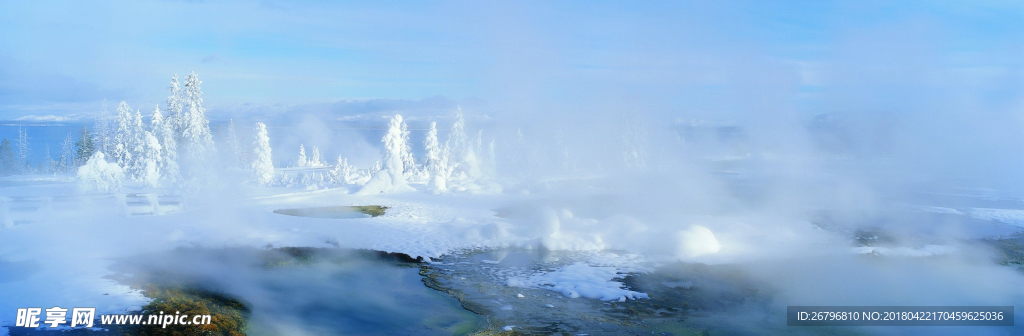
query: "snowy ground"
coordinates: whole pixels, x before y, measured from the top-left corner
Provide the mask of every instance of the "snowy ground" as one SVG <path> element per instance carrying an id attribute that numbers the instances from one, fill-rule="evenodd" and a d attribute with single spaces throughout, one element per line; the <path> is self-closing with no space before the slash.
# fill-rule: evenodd
<path id="1" fill-rule="evenodd" d="M 0 231 L 0 294 L 0 312 L 0 325 L 12 325 L 15 311 L 20 307 L 96 307 L 99 312 L 121 312 L 138 308 L 148 300 L 126 287 L 104 277 L 111 274 L 107 267 L 113 258 L 183 247 L 210 247 L 241 246 L 262 248 L 272 246 L 342 247 L 397 252 L 427 259 L 460 249 L 502 246 L 522 241 L 507 234 L 507 223 L 493 215 L 500 199 L 486 196 L 436 196 L 416 193 L 390 196 L 357 196 L 342 188 L 312 191 L 302 191 L 282 189 L 252 190 L 250 196 L 226 199 L 224 195 L 185 198 L 180 205 L 152 205 L 170 197 L 156 192 L 137 195 L 133 193 L 101 194 L 81 192 L 73 181 L 46 177 L 21 177 L 7 180 L 8 187 L 0 187 L 6 225 Z M 290 216 L 272 213 L 277 209 L 340 205 L 382 205 L 390 207 L 385 215 L 373 218 L 325 219 Z"/>

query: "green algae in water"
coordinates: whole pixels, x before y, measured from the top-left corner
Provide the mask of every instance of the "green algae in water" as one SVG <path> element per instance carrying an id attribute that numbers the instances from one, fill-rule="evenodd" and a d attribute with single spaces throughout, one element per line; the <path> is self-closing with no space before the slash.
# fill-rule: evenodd
<path id="1" fill-rule="evenodd" d="M 342 219 L 359 218 L 376 217 L 386 214 L 388 207 L 377 205 L 366 205 L 362 206 L 340 206 L 318 207 L 303 208 L 283 209 L 274 210 L 274 213 L 292 216 L 316 218 L 325 218 Z"/>

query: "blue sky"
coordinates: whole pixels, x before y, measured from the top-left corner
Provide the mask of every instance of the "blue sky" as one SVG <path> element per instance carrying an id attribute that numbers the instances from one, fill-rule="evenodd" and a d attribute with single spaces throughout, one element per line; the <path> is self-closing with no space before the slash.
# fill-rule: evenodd
<path id="1" fill-rule="evenodd" d="M 729 116 L 766 103 L 779 109 L 832 106 L 834 101 L 876 99 L 887 105 L 886 92 L 920 99 L 950 91 L 965 91 L 988 104 L 1019 103 L 1024 53 L 1024 7 L 1017 1 L 511 1 L 501 3 L 474 1 L 142 1 L 1 1 L 0 10 L 0 118 L 10 119 L 28 115 L 89 115 L 104 103 L 125 100 L 145 107 L 162 102 L 170 73 L 200 72 L 214 114 L 244 105 L 305 104 L 369 98 L 416 99 L 441 96 L 456 100 L 484 100 L 514 109 L 572 105 L 586 99 L 595 105 L 619 104 L 639 108 L 698 111 Z"/>

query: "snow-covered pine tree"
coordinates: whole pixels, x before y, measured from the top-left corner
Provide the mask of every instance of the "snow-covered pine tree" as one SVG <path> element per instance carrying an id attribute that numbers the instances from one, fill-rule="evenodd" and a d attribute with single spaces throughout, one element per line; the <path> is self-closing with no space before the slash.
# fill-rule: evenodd
<path id="1" fill-rule="evenodd" d="M 167 115 L 165 119 L 168 124 L 175 134 L 180 134 L 182 127 L 184 118 L 184 108 L 185 104 L 182 90 L 178 75 L 173 74 L 168 88 L 170 92 L 166 100 L 166 105 Z"/>
<path id="2" fill-rule="evenodd" d="M 28 134 L 24 127 L 18 127 L 17 152 L 18 170 L 23 171 L 29 169 L 28 158 L 30 151 L 30 147 Z"/>
<path id="3" fill-rule="evenodd" d="M 146 131 L 142 119 L 142 115 L 140 110 L 135 110 L 135 111 L 132 117 L 132 126 L 134 139 L 132 139 L 134 146 L 132 150 L 133 154 L 131 165 L 131 176 L 135 181 L 144 182 L 146 165 L 145 159 L 149 156 L 145 135 Z"/>
<path id="4" fill-rule="evenodd" d="M 339 155 L 337 156 L 336 162 L 330 173 L 332 180 L 335 184 L 347 185 L 353 183 L 352 179 L 353 177 L 353 169 L 351 165 L 346 161 L 348 160 Z"/>
<path id="5" fill-rule="evenodd" d="M 89 132 L 87 128 L 83 127 L 79 138 L 75 144 L 75 154 L 74 152 L 75 159 L 74 166 L 80 166 L 86 163 L 84 162 L 92 157 L 93 153 L 96 152 L 96 148 L 93 135 Z"/>
<path id="6" fill-rule="evenodd" d="M 172 184 L 178 181 L 180 177 L 180 171 L 177 160 L 177 139 L 173 127 L 173 120 L 164 116 L 159 106 L 155 106 L 150 122 L 150 130 L 159 142 L 161 148 L 159 161 L 160 165 L 159 168 L 162 179 Z"/>
<path id="7" fill-rule="evenodd" d="M 410 132 L 409 132 L 407 123 L 402 118 L 400 126 L 401 127 L 400 131 L 402 142 L 402 148 L 400 154 L 403 166 L 402 171 L 407 178 L 415 175 L 419 172 L 410 146 L 409 137 Z M 397 116 L 401 119 L 400 115 Z"/>
<path id="8" fill-rule="evenodd" d="M 379 160 L 370 179 L 359 193 L 364 194 L 376 194 L 380 193 L 409 191 L 413 190 L 408 183 L 407 177 L 404 172 L 403 152 L 407 147 L 407 139 L 403 132 L 403 126 L 404 122 L 401 114 L 396 114 L 390 119 L 388 129 L 382 140 L 384 144 L 385 150 L 384 160 L 381 169 L 377 170 L 377 165 L 380 165 Z"/>
<path id="9" fill-rule="evenodd" d="M 161 153 L 161 146 L 157 137 L 151 131 L 144 131 L 142 138 L 142 150 L 139 156 L 139 165 L 141 170 L 140 175 L 140 179 L 146 186 L 155 187 L 159 185 L 162 178 L 160 168 L 165 165 L 161 161 L 163 157 Z"/>
<path id="10" fill-rule="evenodd" d="M 274 170 L 271 149 L 266 125 L 262 122 L 258 122 L 256 132 L 254 143 L 254 150 L 253 161 L 251 166 L 256 182 L 262 185 L 268 185 L 272 183 L 274 176 Z"/>
<path id="11" fill-rule="evenodd" d="M 465 128 L 465 120 L 461 108 L 458 108 L 452 126 L 445 144 L 445 148 L 447 151 L 448 167 L 449 171 L 447 183 L 454 179 L 464 179 L 467 177 L 464 171 L 466 167 L 465 160 L 470 149 L 469 142 Z"/>
<path id="12" fill-rule="evenodd" d="M 212 136 L 209 126 L 209 122 L 206 117 L 206 109 L 204 103 L 203 94 L 201 88 L 202 83 L 196 73 L 192 72 L 186 78 L 183 91 L 184 101 L 184 114 L 181 123 L 181 135 L 183 148 L 178 148 L 185 152 L 193 160 L 202 160 L 214 150 Z"/>
<path id="13" fill-rule="evenodd" d="M 300 144 L 296 163 L 296 167 L 306 167 L 308 166 L 308 162 L 306 152 L 303 144 Z"/>
<path id="14" fill-rule="evenodd" d="M 385 144 L 386 152 L 384 163 L 384 169 L 392 173 L 402 177 L 401 181 L 404 182 L 408 171 L 413 168 L 410 164 L 411 151 L 408 145 L 408 130 L 403 117 L 399 114 L 395 114 L 389 123 L 389 128 L 385 136 L 381 141 Z"/>
<path id="15" fill-rule="evenodd" d="M 313 167 L 320 167 L 324 166 L 324 164 L 321 159 L 321 154 L 319 149 L 318 146 L 314 145 L 313 148 L 311 156 L 307 163 L 308 166 Z"/>
<path id="16" fill-rule="evenodd" d="M 448 156 L 448 151 L 444 148 L 442 148 L 438 138 L 438 134 L 437 123 L 432 121 L 429 128 L 424 142 L 425 146 L 426 160 L 425 165 L 430 178 L 430 185 L 433 190 L 438 193 L 447 191 L 447 180 L 449 173 Z"/>
<path id="17" fill-rule="evenodd" d="M 111 158 L 120 168 L 131 171 L 128 167 L 132 164 L 136 138 L 134 124 L 134 115 L 130 107 L 125 101 L 121 101 L 117 107 L 116 129 L 114 132 L 111 145 Z M 132 175 L 129 171 L 127 175 Z"/>

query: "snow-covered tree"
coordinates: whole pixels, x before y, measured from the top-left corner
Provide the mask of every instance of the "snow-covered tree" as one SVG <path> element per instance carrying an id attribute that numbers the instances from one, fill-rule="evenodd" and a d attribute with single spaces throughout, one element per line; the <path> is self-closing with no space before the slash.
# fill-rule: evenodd
<path id="1" fill-rule="evenodd" d="M 384 161 L 384 169 L 390 171 L 396 178 L 401 177 L 401 182 L 404 183 L 407 172 L 413 168 L 411 157 L 411 151 L 408 144 L 408 130 L 405 122 L 403 118 L 400 114 L 396 114 L 391 119 L 389 123 L 389 128 L 382 141 L 385 145 L 386 153 Z M 396 179 L 395 182 L 400 182 Z"/>
<path id="2" fill-rule="evenodd" d="M 388 130 L 382 139 L 385 149 L 385 154 L 382 169 L 376 172 L 360 193 L 371 194 L 389 192 L 398 192 L 412 190 L 408 183 L 404 170 L 406 165 L 403 159 L 403 152 L 407 150 L 408 146 L 407 141 L 407 135 L 403 133 L 404 120 L 400 114 L 396 114 L 390 120 Z"/>
<path id="3" fill-rule="evenodd" d="M 165 165 L 161 162 L 163 157 L 161 153 L 161 145 L 157 137 L 152 132 L 146 131 L 143 134 L 142 149 L 139 156 L 139 163 L 141 171 L 139 178 L 145 185 L 155 187 L 159 185 L 161 180 L 161 167 Z"/>
<path id="4" fill-rule="evenodd" d="M 256 182 L 262 185 L 268 185 L 273 181 L 274 173 L 274 168 L 272 160 L 271 149 L 266 125 L 262 122 L 258 122 L 255 136 L 253 161 L 251 166 Z"/>
<path id="5" fill-rule="evenodd" d="M 449 167 L 450 171 L 449 180 L 454 179 L 463 182 L 467 182 L 475 177 L 478 170 L 476 166 L 477 162 L 476 156 L 473 145 L 467 136 L 464 116 L 462 110 L 458 109 L 445 146 L 448 151 Z"/>
<path id="6" fill-rule="evenodd" d="M 112 159 L 118 166 L 127 171 L 126 174 L 131 175 L 130 171 L 135 161 L 135 152 L 136 146 L 140 141 L 138 140 L 141 130 L 135 127 L 135 115 L 128 104 L 123 101 L 118 104 L 117 110 L 116 129 L 112 140 Z"/>
<path id="7" fill-rule="evenodd" d="M 320 167 L 324 166 L 324 163 L 322 162 L 320 150 L 319 150 L 318 146 L 314 145 L 313 148 L 311 156 L 307 163 L 308 166 L 313 167 Z"/>
<path id="8" fill-rule="evenodd" d="M 418 172 L 417 166 L 412 152 L 409 140 L 409 132 L 407 123 L 402 119 L 400 125 L 401 128 L 402 150 L 400 154 L 403 166 L 402 171 L 407 178 L 417 174 Z M 402 116 L 398 115 L 399 119 Z"/>
<path id="9" fill-rule="evenodd" d="M 83 127 L 79 138 L 75 144 L 75 154 L 74 152 L 75 159 L 74 166 L 81 166 L 96 152 L 96 148 L 93 135 L 89 132 L 87 128 Z"/>
<path id="10" fill-rule="evenodd" d="M 300 144 L 296 164 L 297 167 L 306 167 L 308 166 L 308 162 L 306 152 L 303 144 Z"/>
<path id="11" fill-rule="evenodd" d="M 437 122 L 431 122 L 424 142 L 425 146 L 426 159 L 425 163 L 427 171 L 430 177 L 430 183 L 431 187 L 434 191 L 439 193 L 447 190 L 447 180 L 450 173 L 449 168 L 449 159 L 447 158 L 448 152 L 446 148 L 442 148 L 438 138 Z"/>
<path id="12" fill-rule="evenodd" d="M 169 86 L 170 93 L 166 100 L 166 107 L 168 114 L 166 117 L 166 121 L 175 134 L 182 128 L 182 122 L 184 119 L 184 99 L 178 75 L 174 74 L 171 79 Z"/>
<path id="13" fill-rule="evenodd" d="M 183 149 L 192 160 L 203 160 L 210 152 L 214 150 L 212 136 L 209 126 L 209 122 L 206 117 L 206 109 L 204 103 L 203 94 L 201 88 L 202 83 L 196 73 L 192 72 L 186 78 L 183 91 L 184 101 L 184 113 L 181 122 L 181 126 L 180 133 L 182 141 Z"/>
<path id="14" fill-rule="evenodd" d="M 106 161 L 105 156 L 102 152 L 96 152 L 84 165 L 78 168 L 77 176 L 83 187 L 92 190 L 107 192 L 119 189 L 123 182 L 124 178 L 124 173 L 122 168 L 115 163 Z"/>
<path id="15" fill-rule="evenodd" d="M 30 151 L 30 147 L 28 133 L 23 127 L 18 127 L 17 156 L 19 170 L 28 168 L 28 158 Z"/>
<path id="16" fill-rule="evenodd" d="M 455 119 L 454 120 L 446 142 L 446 147 L 448 147 L 452 153 L 457 155 L 465 152 L 468 146 L 468 138 L 466 133 L 464 116 L 460 107 L 456 112 Z"/>
<path id="17" fill-rule="evenodd" d="M 330 171 L 330 175 L 333 183 L 346 185 L 353 184 L 353 168 L 346 159 L 339 155 L 336 160 L 334 167 Z"/>
<path id="18" fill-rule="evenodd" d="M 173 120 L 165 117 L 159 107 L 160 106 L 156 106 L 151 117 L 150 128 L 153 136 L 157 139 L 160 146 L 159 170 L 163 179 L 171 183 L 178 181 L 180 177 L 180 171 L 177 160 L 177 141 L 173 127 L 174 127 Z"/>
<path id="19" fill-rule="evenodd" d="M 132 132 L 132 139 L 130 151 L 132 155 L 129 165 L 125 166 L 126 173 L 131 180 L 145 182 L 146 158 L 152 155 L 146 151 L 152 150 L 147 145 L 145 135 L 146 131 L 143 125 L 141 111 L 137 110 L 132 114 L 131 124 Z"/>

